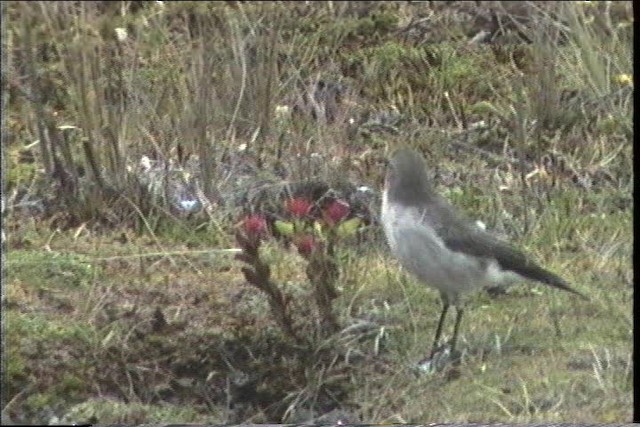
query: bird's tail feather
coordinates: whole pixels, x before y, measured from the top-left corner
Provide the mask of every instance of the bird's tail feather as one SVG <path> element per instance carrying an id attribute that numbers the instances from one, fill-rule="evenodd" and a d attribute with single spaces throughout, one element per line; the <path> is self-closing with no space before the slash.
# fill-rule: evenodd
<path id="1" fill-rule="evenodd" d="M 590 300 L 587 296 L 569 286 L 567 282 L 560 277 L 540 267 L 537 267 L 535 272 L 531 271 L 530 277 L 537 281 L 552 287 L 566 291 L 574 294 L 586 300 Z"/>

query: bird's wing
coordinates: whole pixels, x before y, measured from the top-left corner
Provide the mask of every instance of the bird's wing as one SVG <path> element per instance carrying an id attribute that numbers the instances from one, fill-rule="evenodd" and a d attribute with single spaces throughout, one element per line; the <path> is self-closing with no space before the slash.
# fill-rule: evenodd
<path id="1" fill-rule="evenodd" d="M 573 293 L 587 299 L 587 297 L 570 287 L 565 280 L 540 266 L 520 251 L 512 247 L 507 243 L 476 227 L 467 224 L 462 230 L 455 231 L 450 229 L 441 236 L 446 246 L 451 250 L 479 257 L 496 260 L 499 266 L 504 270 L 514 272 L 523 277 L 532 280 Z"/>

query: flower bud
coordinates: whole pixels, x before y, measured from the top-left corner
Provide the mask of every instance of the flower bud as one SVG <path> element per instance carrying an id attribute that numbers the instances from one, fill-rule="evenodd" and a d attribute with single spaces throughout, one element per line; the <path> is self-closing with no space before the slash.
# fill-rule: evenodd
<path id="1" fill-rule="evenodd" d="M 297 237 L 294 241 L 294 243 L 298 249 L 299 254 L 305 257 L 309 257 L 316 248 L 317 246 L 314 236 L 308 234 Z"/>
<path id="2" fill-rule="evenodd" d="M 286 201 L 286 209 L 293 217 L 298 218 L 303 218 L 308 215 L 311 209 L 312 205 L 309 201 L 301 198 L 294 198 Z"/>
<path id="3" fill-rule="evenodd" d="M 262 215 L 254 214 L 247 217 L 243 220 L 242 226 L 245 233 L 248 238 L 256 239 L 263 236 L 267 228 L 267 224 L 265 219 Z"/>
<path id="4" fill-rule="evenodd" d="M 334 200 L 323 212 L 323 216 L 326 222 L 330 225 L 334 225 L 340 222 L 348 216 L 350 212 L 350 206 L 346 202 L 339 200 Z"/>

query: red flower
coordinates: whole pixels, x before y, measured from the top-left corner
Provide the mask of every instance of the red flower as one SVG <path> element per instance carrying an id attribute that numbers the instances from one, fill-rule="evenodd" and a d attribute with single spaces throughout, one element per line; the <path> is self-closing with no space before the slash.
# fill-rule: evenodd
<path id="1" fill-rule="evenodd" d="M 330 225 L 334 225 L 338 223 L 348 216 L 347 215 L 350 213 L 350 206 L 346 202 L 339 200 L 334 200 L 323 212 L 323 216 L 326 222 Z"/>
<path id="2" fill-rule="evenodd" d="M 262 215 L 254 214 L 247 217 L 243 220 L 242 226 L 247 237 L 252 238 L 257 238 L 263 235 L 267 228 L 267 224 L 265 219 Z"/>
<path id="3" fill-rule="evenodd" d="M 314 236 L 308 234 L 300 236 L 294 240 L 294 243 L 298 249 L 299 254 L 305 257 L 310 256 L 312 252 L 316 249 L 317 245 Z"/>
<path id="4" fill-rule="evenodd" d="M 286 208 L 290 214 L 294 217 L 298 218 L 302 218 L 308 215 L 311 209 L 312 205 L 309 201 L 299 198 L 294 198 L 286 201 Z"/>

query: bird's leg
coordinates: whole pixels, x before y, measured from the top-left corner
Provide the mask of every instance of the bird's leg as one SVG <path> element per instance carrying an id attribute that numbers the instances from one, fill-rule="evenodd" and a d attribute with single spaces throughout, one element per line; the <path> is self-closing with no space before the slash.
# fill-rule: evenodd
<path id="1" fill-rule="evenodd" d="M 456 318 L 454 327 L 454 331 L 451 343 L 451 354 L 454 354 L 456 344 L 460 325 L 464 310 L 464 306 L 456 306 Z"/>
<path id="2" fill-rule="evenodd" d="M 437 350 L 445 318 L 447 313 L 450 306 L 448 299 L 444 297 L 442 297 L 443 308 L 440 316 L 435 335 L 430 356 L 432 358 Z"/>

